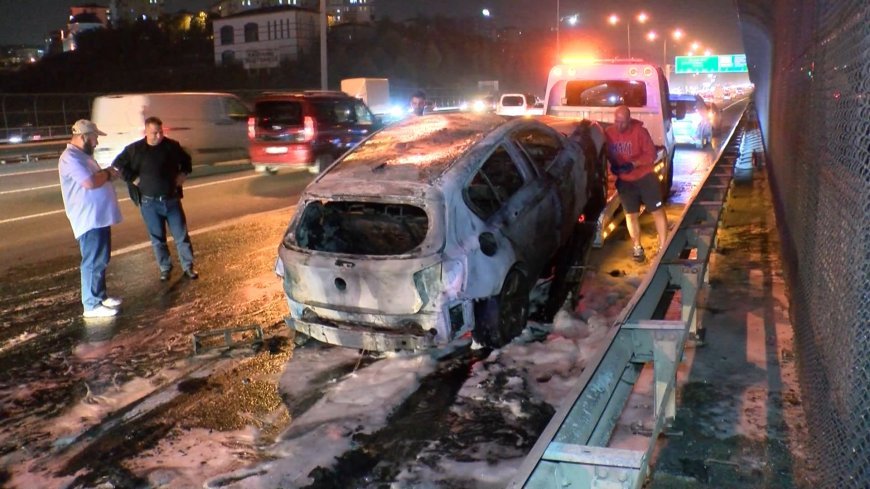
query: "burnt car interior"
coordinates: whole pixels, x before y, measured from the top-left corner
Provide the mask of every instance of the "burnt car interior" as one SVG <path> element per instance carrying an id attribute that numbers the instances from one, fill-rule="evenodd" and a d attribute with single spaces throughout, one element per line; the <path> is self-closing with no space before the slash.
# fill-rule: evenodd
<path id="1" fill-rule="evenodd" d="M 349 201 L 315 202 L 307 204 L 295 231 L 296 245 L 309 250 L 358 255 L 386 256 L 407 254 L 422 244 L 427 234 L 429 223 L 428 217 L 424 209 L 413 205 L 394 203 L 356 202 Z"/>
<path id="2" fill-rule="evenodd" d="M 524 185 L 523 178 L 506 149 L 500 145 L 490 156 L 473 178 L 466 191 L 467 199 L 473 211 L 484 220 L 488 218 L 498 210 L 506 200 Z"/>
<path id="3" fill-rule="evenodd" d="M 561 149 L 561 145 L 556 137 L 534 130 L 518 133 L 513 138 L 539 171 L 542 175 L 549 166 L 557 157 Z"/>

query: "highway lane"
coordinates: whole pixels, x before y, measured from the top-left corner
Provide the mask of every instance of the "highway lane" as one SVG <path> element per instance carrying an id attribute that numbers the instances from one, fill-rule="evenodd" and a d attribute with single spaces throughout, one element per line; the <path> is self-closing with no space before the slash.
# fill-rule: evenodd
<path id="1" fill-rule="evenodd" d="M 0 271 L 34 265 L 43 262 L 78 255 L 78 247 L 64 212 L 56 168 L 56 160 L 36 163 L 4 166 L 0 176 Z M 185 188 L 184 204 L 191 233 L 213 227 L 240 217 L 265 211 L 290 207 L 296 203 L 300 193 L 313 176 L 303 172 L 280 172 L 274 176 L 255 173 L 248 164 L 223 167 L 197 167 Z M 139 245 L 147 245 L 147 237 L 138 209 L 130 202 L 124 182 L 115 182 L 124 221 L 113 228 L 113 249 L 117 250 Z"/>
<path id="2" fill-rule="evenodd" d="M 0 452 L 10 454 L 10 473 L 43 473 L 58 485 L 70 474 L 93 474 L 80 487 L 98 486 L 99 478 L 109 473 L 117 488 L 145 479 L 149 460 L 172 460 L 174 470 L 160 473 L 164 484 L 183 487 L 185 469 L 198 475 L 195 482 L 254 463 L 261 447 L 274 443 L 268 436 L 234 441 L 231 450 L 220 442 L 239 427 L 268 434 L 283 432 L 327 387 L 302 385 L 294 396 L 279 387 L 288 368 L 293 383 L 306 384 L 306 378 L 331 379 L 309 358 L 320 349 L 315 346 L 296 352 L 281 319 L 287 308 L 279 282 L 272 272 L 277 244 L 290 212 L 252 214 L 258 209 L 282 209 L 295 204 L 298 191 L 311 177 L 305 174 L 264 176 L 245 170 L 192 178 L 185 199 L 203 278 L 194 282 L 176 275 L 168 282 L 159 282 L 139 216 L 128 200 L 121 204 L 126 221 L 115 230 L 115 255 L 108 271 L 109 291 L 124 298 L 123 314 L 103 325 L 85 325 L 79 318 L 78 251 L 64 215 L 27 217 L 0 225 L 0 259 L 7 262 L 7 240 L 23 233 L 46 239 L 44 247 L 65 246 L 61 261 L 31 258 L 28 266 L 4 275 L 0 290 L 0 410 L 9 421 L 0 437 Z M 504 427 L 529 425 L 521 414 L 504 422 L 484 403 L 476 417 L 463 418 L 444 440 L 424 426 L 412 426 L 413 433 L 430 433 L 435 441 L 422 443 L 432 458 L 449 458 L 458 435 L 471 453 L 486 453 L 486 446 L 503 444 Z M 248 359 L 240 349 L 235 355 L 191 356 L 190 339 L 193 332 L 255 324 L 263 327 L 269 346 Z M 721 143 L 717 137 L 714 149 L 679 148 L 676 153 L 675 188 L 667 214 L 679 215 L 682 200 L 709 167 Z M 613 280 L 611 270 L 625 270 L 624 286 L 633 289 L 633 277 L 647 265 L 630 261 L 630 244 L 623 226 L 618 229 L 590 263 L 602 282 Z M 59 190 L 48 188 L 0 196 L 0 213 L 13 195 L 31 202 L 23 208 L 47 213 L 58 210 Z M 416 451 L 406 450 L 397 457 L 395 474 L 421 465 Z M 594 309 L 622 295 L 596 284 L 592 289 L 609 293 L 586 295 Z M 641 218 L 646 246 L 655 240 L 652 219 L 647 214 Z M 187 450 L 191 426 L 197 427 L 204 450 Z M 503 394 L 484 384 L 482 399 L 504 399 Z M 432 404 L 426 404 L 427 416 L 416 416 L 421 423 L 431 423 Z M 24 252 L 47 253 L 31 242 Z M 46 172 L 39 184 L 51 183 L 51 172 Z M 356 375 L 339 375 L 336 382 L 353 379 Z M 136 245 L 145 246 L 134 253 L 122 251 Z M 367 434 L 380 427 L 354 428 Z M 503 454 L 517 449 L 512 445 L 502 448 Z M 359 359 L 351 358 L 350 367 L 359 366 Z M 32 483 L 26 487 L 48 487 L 52 485 Z M 609 305 L 615 314 L 623 305 Z M 407 430 L 394 431 L 398 440 Z M 159 444 L 156 455 L 150 448 Z"/>

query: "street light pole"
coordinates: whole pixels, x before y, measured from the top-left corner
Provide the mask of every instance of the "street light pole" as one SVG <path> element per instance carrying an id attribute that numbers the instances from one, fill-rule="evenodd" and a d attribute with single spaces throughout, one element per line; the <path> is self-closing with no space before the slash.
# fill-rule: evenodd
<path id="1" fill-rule="evenodd" d="M 321 90 L 327 91 L 328 88 L 327 57 L 327 31 L 328 27 L 327 18 L 326 0 L 321 0 L 320 3 L 321 14 L 320 31 L 320 56 L 321 78 Z"/>
<path id="2" fill-rule="evenodd" d="M 630 20 L 626 22 L 627 30 L 627 40 L 628 54 L 628 58 L 630 59 L 632 58 L 631 53 L 631 44 L 630 27 L 631 23 Z"/>
<path id="3" fill-rule="evenodd" d="M 562 17 L 559 12 L 559 0 L 556 0 L 556 59 L 559 59 L 559 56 L 561 56 L 561 46 L 559 46 L 559 26 L 562 22 Z"/>

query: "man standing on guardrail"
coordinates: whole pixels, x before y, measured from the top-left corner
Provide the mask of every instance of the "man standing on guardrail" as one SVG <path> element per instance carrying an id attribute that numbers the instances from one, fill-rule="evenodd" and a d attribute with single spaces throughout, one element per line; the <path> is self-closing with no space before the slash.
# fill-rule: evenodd
<path id="1" fill-rule="evenodd" d="M 641 121 L 632 119 L 629 108 L 623 105 L 616 108 L 614 114 L 614 123 L 606 128 L 607 151 L 611 172 L 617 176 L 616 186 L 625 214 L 628 231 L 633 243 L 633 258 L 639 262 L 644 261 L 645 256 L 640 237 L 639 215 L 641 202 L 653 216 L 658 236 L 660 250 L 664 249 L 667 232 L 667 218 L 663 205 L 659 183 L 654 171 L 654 166 L 657 152 L 651 137 Z"/>
<path id="2" fill-rule="evenodd" d="M 126 182 L 133 184 L 138 178 L 138 188 L 140 212 L 147 229 L 159 269 L 161 281 L 169 280 L 172 264 L 167 242 L 166 230 L 167 224 L 174 239 L 184 275 L 190 279 L 198 279 L 198 274 L 194 267 L 194 255 L 183 208 L 181 203 L 183 183 L 192 170 L 191 156 L 182 148 L 179 142 L 164 136 L 162 121 L 157 117 L 148 117 L 145 121 L 144 138 L 128 145 L 115 159 L 112 166 L 117 168 Z"/>
<path id="3" fill-rule="evenodd" d="M 84 307 L 83 318 L 113 317 L 117 312 L 122 300 L 107 296 L 105 276 L 111 253 L 111 226 L 121 222 L 122 217 L 111 180 L 119 175 L 115 169 L 101 169 L 93 157 L 94 150 L 98 143 L 98 136 L 103 134 L 92 121 L 81 119 L 72 126 L 72 137 L 59 159 L 58 169 L 65 211 L 79 245 L 82 258 L 80 266 L 82 303 Z"/>

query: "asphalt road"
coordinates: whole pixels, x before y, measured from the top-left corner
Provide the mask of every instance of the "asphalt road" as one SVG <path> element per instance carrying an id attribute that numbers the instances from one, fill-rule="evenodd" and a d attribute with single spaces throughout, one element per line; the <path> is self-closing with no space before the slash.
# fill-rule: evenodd
<path id="1" fill-rule="evenodd" d="M 0 486 L 9 481 L 12 487 L 95 487 L 108 482 L 117 487 L 144 487 L 153 477 L 147 468 L 154 446 L 161 445 L 160 460 L 171 460 L 178 473 L 223 474 L 245 466 L 257 458 L 257 447 L 268 445 L 319 399 L 326 386 L 343 381 L 342 374 L 380 360 L 353 358 L 332 365 L 333 371 L 320 372 L 306 359 L 318 356 L 319 349 L 295 349 L 281 318 L 287 310 L 279 282 L 272 273 L 278 243 L 302 188 L 312 177 L 303 173 L 280 173 L 271 177 L 240 168 L 198 168 L 186 187 L 184 200 L 201 278 L 197 282 L 184 279 L 177 272 L 168 283 L 161 283 L 139 214 L 127 199 L 121 203 L 125 222 L 113 228 L 113 255 L 107 276 L 109 293 L 124 297 L 123 314 L 103 326 L 85 325 L 80 317 L 78 251 L 63 210 L 54 161 L 0 166 L 0 351 Z M 198 333 L 258 325 L 270 341 L 248 354 L 192 356 L 191 339 Z M 669 217 L 679 215 L 683 203 L 711 163 L 715 150 L 678 149 L 673 202 L 668 208 Z M 414 393 L 425 405 L 435 405 L 433 416 L 446 414 L 451 406 L 437 405 L 439 389 L 449 382 L 457 390 L 476 359 L 468 357 L 442 367 L 431 393 Z M 515 443 L 488 437 L 503 432 L 500 426 L 484 426 L 490 418 L 504 424 L 503 414 L 488 417 L 485 405 L 477 417 L 450 428 L 452 435 L 474 434 L 462 444 Z M 411 432 L 429 432 L 413 425 L 432 421 L 428 417 L 403 419 L 403 429 L 377 429 L 390 439 L 378 439 L 373 445 L 390 446 Z M 220 451 L 212 453 L 182 447 L 186 430 L 203 430 Z M 254 425 L 261 435 L 227 451 L 223 433 Z M 402 447 L 384 458 L 397 467 L 418 465 L 419 447 Z M 623 233 L 615 233 L 598 255 L 628 257 L 630 245 Z M 291 395 L 281 383 L 281 375 L 291 371 L 315 380 Z M 333 487 L 367 487 L 358 481 L 378 482 L 364 466 L 351 482 Z M 169 479 L 167 487 L 201 487 L 202 480 Z M 725 111 L 726 125 L 735 120 L 742 106 Z M 522 443 L 534 443 L 535 433 L 527 433 Z M 484 398 L 499 399 L 499 392 L 487 392 Z M 426 446 L 426 437 L 414 442 Z M 641 222 L 647 231 L 652 222 Z"/>
<path id="2" fill-rule="evenodd" d="M 75 257 L 79 252 L 64 212 L 55 159 L 36 162 L 5 165 L 0 168 L 0 262 L 0 273 L 12 268 L 29 266 L 61 258 Z M 191 233 L 197 233 L 247 215 L 282 208 L 288 208 L 296 203 L 300 192 L 312 178 L 307 172 L 283 172 L 270 176 L 255 173 L 249 165 L 237 165 L 221 167 L 197 167 L 187 183 L 183 202 Z M 118 194 L 124 222 L 113 227 L 113 249 L 117 251 L 148 245 L 146 232 L 137 208 L 129 200 L 126 187 L 117 180 L 114 184 Z"/>

